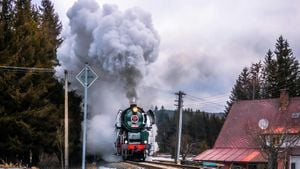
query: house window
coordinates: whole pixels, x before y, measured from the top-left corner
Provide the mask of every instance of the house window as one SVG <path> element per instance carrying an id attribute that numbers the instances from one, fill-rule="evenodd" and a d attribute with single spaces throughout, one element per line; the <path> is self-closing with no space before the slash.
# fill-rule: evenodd
<path id="1" fill-rule="evenodd" d="M 291 169 L 296 169 L 296 163 L 292 162 L 294 163 L 291 163 Z"/>
<path id="2" fill-rule="evenodd" d="M 257 169 L 257 168 L 256 164 L 248 164 L 248 169 Z"/>
<path id="3" fill-rule="evenodd" d="M 274 136 L 273 135 L 272 140 L 273 145 L 279 145 L 281 143 L 280 138 L 280 136 Z"/>

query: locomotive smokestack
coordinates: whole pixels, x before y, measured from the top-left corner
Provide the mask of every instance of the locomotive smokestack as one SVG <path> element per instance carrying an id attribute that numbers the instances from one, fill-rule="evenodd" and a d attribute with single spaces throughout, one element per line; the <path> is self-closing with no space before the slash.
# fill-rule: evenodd
<path id="1" fill-rule="evenodd" d="M 129 102 L 130 106 L 136 106 L 136 99 L 137 98 L 133 97 L 129 99 Z"/>

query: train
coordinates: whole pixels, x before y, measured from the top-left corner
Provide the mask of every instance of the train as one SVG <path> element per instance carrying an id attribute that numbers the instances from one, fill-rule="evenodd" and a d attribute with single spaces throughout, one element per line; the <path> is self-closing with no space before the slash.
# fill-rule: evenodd
<path id="1" fill-rule="evenodd" d="M 146 112 L 140 107 L 135 104 L 131 104 L 130 107 L 122 111 L 121 109 L 116 116 L 116 122 L 115 126 L 117 135 L 116 136 L 115 146 L 116 150 L 116 154 L 120 156 L 125 160 L 136 160 L 145 161 L 146 157 L 150 153 L 151 145 L 149 137 L 152 127 L 155 123 L 155 117 L 154 112 L 150 110 Z"/>

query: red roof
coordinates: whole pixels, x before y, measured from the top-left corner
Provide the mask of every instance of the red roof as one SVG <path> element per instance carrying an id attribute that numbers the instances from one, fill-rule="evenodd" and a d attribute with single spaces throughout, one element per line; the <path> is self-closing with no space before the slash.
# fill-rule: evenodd
<path id="1" fill-rule="evenodd" d="M 248 157 L 254 152 L 258 152 L 259 148 L 253 136 L 253 132 L 256 131 L 263 130 L 258 127 L 258 123 L 260 119 L 267 119 L 269 123 L 268 127 L 265 131 L 265 133 L 271 131 L 276 132 L 272 134 L 274 134 L 283 132 L 284 129 L 288 129 L 284 131 L 294 133 L 299 130 L 300 126 L 300 117 L 295 116 L 295 113 L 299 114 L 300 110 L 300 97 L 290 98 L 286 111 L 281 111 L 280 106 L 279 99 L 250 100 L 240 101 L 235 102 L 232 107 L 228 115 L 220 133 L 214 145 L 214 149 L 208 150 L 197 156 L 194 160 L 221 161 L 225 159 L 231 161 L 239 159 L 243 162 L 244 157 Z M 260 161 L 261 159 L 261 154 L 258 154 Z M 226 157 L 230 153 L 232 157 L 228 156 L 228 158 Z M 242 152 L 246 153 L 244 154 L 239 155 Z"/>
<path id="2" fill-rule="evenodd" d="M 213 149 L 207 150 L 194 158 L 194 160 L 208 161 L 221 162 L 255 162 L 259 163 L 262 162 L 266 162 L 265 158 L 263 156 L 259 150 L 255 149 L 251 149 L 231 148 L 219 148 L 221 149 L 215 148 L 217 149 Z"/>
<path id="3" fill-rule="evenodd" d="M 282 134 L 286 132 L 292 134 L 298 134 L 300 132 L 300 128 L 298 127 L 294 127 L 286 129 L 283 127 L 276 127 L 278 128 L 274 128 L 273 133 L 276 134 Z"/>
<path id="4" fill-rule="evenodd" d="M 283 112 L 279 110 L 279 99 L 252 100 L 242 101 L 238 101 L 234 103 L 218 137 L 215 143 L 214 148 L 253 148 L 257 149 L 258 145 L 256 143 L 250 135 L 250 132 L 253 132 L 253 130 L 260 130 L 258 126 L 258 121 L 261 119 L 267 119 L 269 122 L 269 128 L 277 129 L 284 126 L 288 126 L 289 129 L 295 129 L 300 127 L 300 118 L 292 118 L 292 114 L 295 113 L 300 112 L 300 98 L 298 97 L 296 98 L 291 98 L 288 106 L 287 111 Z"/>

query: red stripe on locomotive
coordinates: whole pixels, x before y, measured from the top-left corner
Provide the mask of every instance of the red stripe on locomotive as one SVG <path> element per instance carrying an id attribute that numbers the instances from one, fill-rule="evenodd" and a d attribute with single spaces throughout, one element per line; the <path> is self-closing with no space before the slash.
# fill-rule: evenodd
<path id="1" fill-rule="evenodd" d="M 128 144 L 128 150 L 145 150 L 146 149 L 146 145 L 144 144 Z"/>

